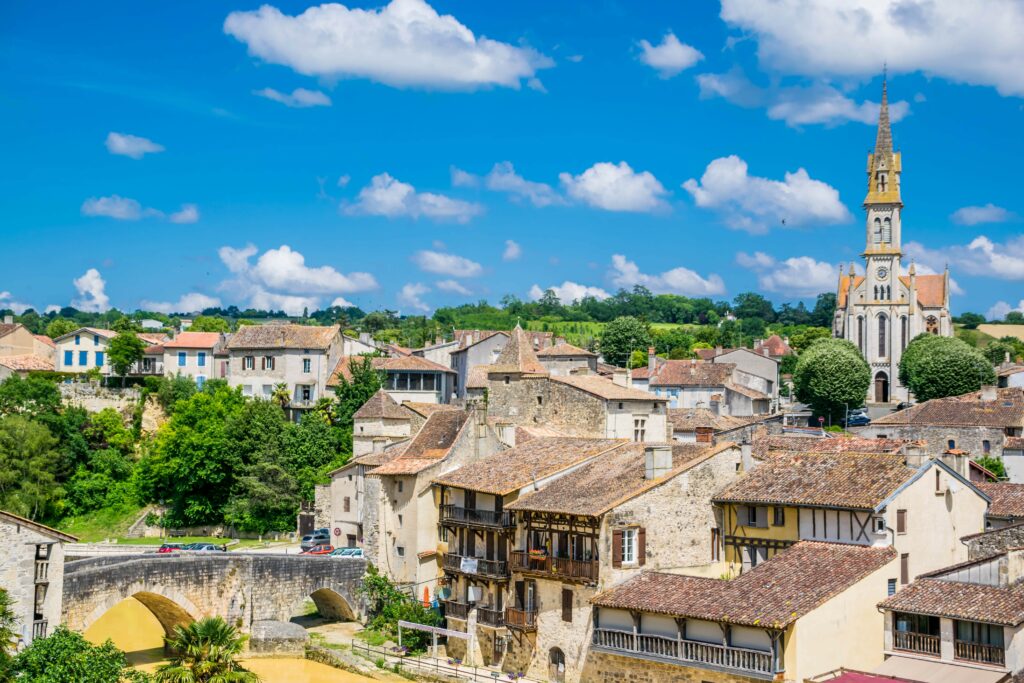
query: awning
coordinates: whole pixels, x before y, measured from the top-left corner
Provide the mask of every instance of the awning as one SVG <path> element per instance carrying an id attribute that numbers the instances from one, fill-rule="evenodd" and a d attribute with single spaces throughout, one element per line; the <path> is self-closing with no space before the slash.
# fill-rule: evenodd
<path id="1" fill-rule="evenodd" d="M 966 666 L 955 663 L 898 656 L 891 656 L 881 665 L 875 669 L 876 673 L 928 683 L 997 683 L 1009 679 L 1009 673 L 1002 671 Z"/>

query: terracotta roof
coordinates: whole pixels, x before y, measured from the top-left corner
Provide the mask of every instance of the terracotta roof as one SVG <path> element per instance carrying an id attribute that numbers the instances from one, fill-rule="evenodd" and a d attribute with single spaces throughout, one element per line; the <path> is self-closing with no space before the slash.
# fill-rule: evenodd
<path id="1" fill-rule="evenodd" d="M 727 382 L 726 387 L 727 391 L 731 391 L 737 393 L 754 400 L 765 400 L 770 398 L 767 394 L 734 382 Z"/>
<path id="2" fill-rule="evenodd" d="M 385 349 L 390 353 L 399 356 L 408 356 L 412 355 L 413 349 L 406 347 L 401 346 L 396 344 L 389 343 L 384 345 Z"/>
<path id="3" fill-rule="evenodd" d="M 164 352 L 165 346 L 157 344 L 148 346 L 143 350 L 144 355 L 158 355 L 162 356 Z"/>
<path id="4" fill-rule="evenodd" d="M 598 361 L 597 366 L 597 374 L 605 376 L 612 376 L 618 371 L 624 371 L 626 368 L 620 368 L 611 364 Z"/>
<path id="5" fill-rule="evenodd" d="M 668 399 L 631 387 L 624 387 L 616 384 L 610 379 L 596 375 L 570 375 L 551 377 L 550 381 L 565 384 L 603 399 L 613 401 L 638 400 L 661 403 L 666 403 Z"/>
<path id="6" fill-rule="evenodd" d="M 401 406 L 426 418 L 438 411 L 448 411 L 461 410 L 457 406 L 446 404 L 408 401 L 403 401 Z"/>
<path id="7" fill-rule="evenodd" d="M 732 580 L 715 579 L 654 572 L 646 572 L 592 598 L 591 602 L 599 606 L 766 628 L 784 628 L 894 560 L 898 553 L 891 547 L 873 547 L 821 542 L 801 541 Z"/>
<path id="8" fill-rule="evenodd" d="M 649 386 L 707 386 L 712 387 L 725 386 L 731 379 L 735 364 L 692 360 L 664 360 L 658 359 L 653 373 L 647 368 L 639 368 L 632 374 L 635 379 L 649 379 Z"/>
<path id="9" fill-rule="evenodd" d="M 917 470 L 906 466 L 902 455 L 862 454 L 801 453 L 787 457 L 768 459 L 724 489 L 712 499 L 717 503 L 784 504 L 835 507 L 873 510 L 900 487 L 914 476 Z"/>
<path id="10" fill-rule="evenodd" d="M 458 345 L 458 350 L 462 350 L 487 339 L 497 334 L 501 334 L 507 337 L 509 332 L 505 332 L 490 330 L 454 330 L 454 340 Z"/>
<path id="11" fill-rule="evenodd" d="M 1006 437 L 1003 444 L 1004 451 L 1007 449 L 1019 449 L 1024 450 L 1024 437 Z"/>
<path id="12" fill-rule="evenodd" d="M 228 350 L 249 349 L 311 349 L 326 350 L 340 333 L 340 327 L 336 325 L 323 327 L 288 324 L 268 324 L 266 325 L 246 325 L 239 328 L 230 338 L 225 346 Z"/>
<path id="13" fill-rule="evenodd" d="M 698 428 L 710 428 L 716 431 L 724 431 L 737 428 L 759 420 L 762 416 L 739 417 L 717 414 L 707 408 L 683 408 L 679 409 L 669 409 L 668 416 L 669 421 L 675 431 L 692 431 Z"/>
<path id="14" fill-rule="evenodd" d="M 136 336 L 141 340 L 150 345 L 163 344 L 168 341 L 167 335 L 160 333 L 161 334 L 141 333 L 136 333 Z"/>
<path id="15" fill-rule="evenodd" d="M 220 333 L 210 332 L 192 332 L 187 331 L 179 333 L 173 340 L 164 343 L 164 348 L 213 348 L 220 341 L 221 337 Z"/>
<path id="16" fill-rule="evenodd" d="M 991 500 L 987 513 L 989 517 L 1008 518 L 1020 518 L 1024 521 L 1024 484 L 1004 482 L 995 483 L 991 482 L 974 483 L 982 492 L 989 496 Z"/>
<path id="17" fill-rule="evenodd" d="M 1014 365 L 1012 366 L 1006 367 L 998 370 L 996 374 L 1002 377 L 1006 377 L 1020 373 L 1024 372 L 1024 365 Z"/>
<path id="18" fill-rule="evenodd" d="M 916 279 L 917 299 L 920 305 L 931 308 L 942 307 L 945 303 L 945 278 L 943 274 L 933 274 L 929 275 L 916 275 Z M 909 276 L 901 276 L 900 279 L 909 289 L 910 284 L 910 280 Z"/>
<path id="19" fill-rule="evenodd" d="M 413 475 L 441 461 L 446 457 L 468 419 L 469 413 L 461 410 L 447 410 L 434 413 L 426 421 L 416 436 L 411 439 L 401 455 L 380 466 L 371 473 L 374 475 Z"/>
<path id="20" fill-rule="evenodd" d="M 883 609 L 1012 626 L 1016 626 L 1024 622 L 1024 586 L 1005 587 L 959 582 L 936 578 L 919 578 L 879 604 Z"/>
<path id="21" fill-rule="evenodd" d="M 0 357 L 0 365 L 16 372 L 45 371 L 51 371 L 55 369 L 54 363 L 52 360 L 32 354 L 24 354 L 2 357 Z"/>
<path id="22" fill-rule="evenodd" d="M 807 452 L 816 453 L 855 453 L 902 454 L 906 446 L 916 443 L 900 439 L 878 439 L 838 436 L 832 437 L 793 435 L 754 435 L 754 456 L 762 459 L 769 457 L 788 457 L 795 453 Z"/>
<path id="23" fill-rule="evenodd" d="M 1024 389 L 1018 387 L 997 389 L 996 401 L 981 401 L 981 392 L 974 392 L 959 396 L 931 400 L 873 420 L 874 425 L 907 425 L 920 426 L 927 425 L 950 426 L 985 426 L 1003 428 L 1010 426 L 1019 427 L 1024 425 Z"/>
<path id="24" fill-rule="evenodd" d="M 52 348 L 55 348 L 55 342 L 49 337 L 45 335 L 41 334 L 35 334 L 34 338 Z M 1 333 L 0 336 L 4 336 Z"/>
<path id="25" fill-rule="evenodd" d="M 694 349 L 694 353 L 697 355 L 700 360 L 708 361 L 713 360 L 713 358 L 720 352 L 716 349 L 712 348 L 708 349 L 701 348 L 697 349 Z"/>
<path id="26" fill-rule="evenodd" d="M 535 438 L 515 447 L 467 465 L 434 479 L 435 484 L 483 492 L 498 495 L 506 495 L 598 455 L 621 447 L 626 444 L 623 440 L 572 438 Z"/>
<path id="27" fill-rule="evenodd" d="M 18 323 L 0 323 L 0 337 L 3 337 L 14 332 L 16 330 L 22 326 Z"/>
<path id="28" fill-rule="evenodd" d="M 414 371 L 423 372 L 436 372 L 454 374 L 454 371 L 439 364 L 418 356 L 407 356 L 391 357 L 369 356 L 373 369 L 386 372 Z M 340 385 L 339 377 L 344 376 L 348 381 L 352 379 L 350 364 L 354 359 L 358 364 L 365 356 L 341 356 L 327 383 L 328 387 Z"/>
<path id="29" fill-rule="evenodd" d="M 353 415 L 353 419 L 396 419 L 409 420 L 409 416 L 388 393 L 385 389 L 381 388 L 362 405 Z"/>
<path id="30" fill-rule="evenodd" d="M 467 377 L 465 389 L 476 389 L 487 388 L 488 374 L 490 366 L 486 365 L 478 365 L 470 368 Z"/>
<path id="31" fill-rule="evenodd" d="M 596 357 L 597 354 L 582 348 L 564 342 L 539 350 L 536 355 L 539 357 L 562 357 L 566 356 L 570 357 L 577 356 Z"/>
<path id="32" fill-rule="evenodd" d="M 792 349 L 783 338 L 776 334 L 773 334 L 766 339 L 757 341 L 753 349 L 758 352 L 766 350 L 769 356 L 775 357 L 791 355 L 794 353 Z"/>
<path id="33" fill-rule="evenodd" d="M 67 542 L 76 542 L 80 539 L 76 537 L 53 528 L 6 511 L 0 509 L 0 520 L 4 520 L 10 523 L 23 525 L 42 534 Z"/>
<path id="34" fill-rule="evenodd" d="M 502 349 L 494 364 L 489 367 L 489 371 L 493 373 L 520 373 L 542 375 L 546 375 L 547 371 L 539 362 L 530 337 L 518 324 L 513 330 L 508 341 Z"/>
<path id="35" fill-rule="evenodd" d="M 645 479 L 646 461 L 645 448 L 652 446 L 669 446 L 669 444 L 631 443 L 599 457 L 580 468 L 557 479 L 539 491 L 525 495 L 510 505 L 508 509 L 527 510 L 597 517 L 626 501 L 735 445 L 727 442 L 716 446 L 671 443 L 673 468 L 666 476 L 652 480 Z"/>

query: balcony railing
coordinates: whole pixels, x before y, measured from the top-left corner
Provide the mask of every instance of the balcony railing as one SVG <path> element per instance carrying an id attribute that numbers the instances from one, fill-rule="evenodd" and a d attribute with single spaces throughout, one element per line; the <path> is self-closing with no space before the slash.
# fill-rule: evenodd
<path id="1" fill-rule="evenodd" d="M 37 620 L 32 622 L 32 636 L 34 640 L 46 637 L 47 633 L 48 624 L 47 620 Z"/>
<path id="2" fill-rule="evenodd" d="M 773 673 L 772 654 L 767 652 L 680 639 L 676 639 L 650 634 L 635 634 L 630 632 L 605 629 L 594 629 L 593 646 L 610 651 L 652 657 L 662 660 L 677 660 L 681 662 L 694 663 L 735 670 L 757 675 L 770 677 Z"/>
<path id="3" fill-rule="evenodd" d="M 506 579 L 510 576 L 508 562 L 450 554 L 445 554 L 443 566 L 445 570 L 468 574 L 500 579 Z"/>
<path id="4" fill-rule="evenodd" d="M 940 640 L 940 636 L 913 632 L 897 631 L 893 632 L 894 644 L 894 649 L 910 652 L 935 656 L 939 656 L 941 651 Z"/>
<path id="5" fill-rule="evenodd" d="M 512 628 L 524 631 L 535 631 L 537 622 L 537 610 L 508 607 L 505 611 L 505 625 Z"/>
<path id="6" fill-rule="evenodd" d="M 954 655 L 956 659 L 979 663 L 1004 666 L 1005 662 L 1005 651 L 1004 647 L 958 640 L 954 640 Z"/>
<path id="7" fill-rule="evenodd" d="M 48 574 L 49 560 L 36 560 L 35 565 L 35 583 L 44 583 L 48 582 Z"/>
<path id="8" fill-rule="evenodd" d="M 496 528 L 511 528 L 515 526 L 514 517 L 510 511 L 498 511 L 469 509 L 453 505 L 442 505 L 441 510 L 441 523 L 450 523 L 463 524 Z"/>
<path id="9" fill-rule="evenodd" d="M 455 618 L 463 620 L 467 620 L 470 607 L 469 603 L 462 603 L 454 601 L 445 601 L 445 609 L 446 617 Z"/>
<path id="10" fill-rule="evenodd" d="M 483 625 L 496 628 L 500 628 L 505 626 L 505 610 L 497 610 L 481 607 L 477 607 L 477 623 Z"/>
<path id="11" fill-rule="evenodd" d="M 525 551 L 512 551 L 511 556 L 513 570 L 528 573 L 555 576 L 561 579 L 595 582 L 598 576 L 599 563 L 595 560 L 576 560 L 565 558 L 532 555 Z"/>

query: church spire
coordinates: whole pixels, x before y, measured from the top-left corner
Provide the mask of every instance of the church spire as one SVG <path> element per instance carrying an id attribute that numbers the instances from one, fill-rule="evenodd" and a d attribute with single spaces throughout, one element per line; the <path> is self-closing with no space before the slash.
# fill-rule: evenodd
<path id="1" fill-rule="evenodd" d="M 875 158 L 889 159 L 893 151 L 893 145 L 891 128 L 889 115 L 887 91 L 887 77 L 883 76 L 883 82 L 882 95 L 875 149 Z"/>

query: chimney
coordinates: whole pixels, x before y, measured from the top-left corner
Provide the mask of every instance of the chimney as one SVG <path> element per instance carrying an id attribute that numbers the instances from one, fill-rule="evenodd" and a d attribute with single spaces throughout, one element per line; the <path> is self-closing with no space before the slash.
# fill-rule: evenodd
<path id="1" fill-rule="evenodd" d="M 695 430 L 696 443 L 705 443 L 709 444 L 713 442 L 714 429 L 710 427 L 697 427 Z"/>
<path id="2" fill-rule="evenodd" d="M 754 463 L 752 453 L 752 445 L 749 440 L 745 440 L 740 444 L 741 454 L 741 462 L 745 471 L 749 471 L 754 468 Z"/>
<path id="3" fill-rule="evenodd" d="M 995 385 L 983 385 L 980 394 L 980 400 L 984 402 L 989 402 L 997 400 L 997 393 Z"/>
<path id="4" fill-rule="evenodd" d="M 1007 563 L 1005 579 L 1001 577 L 999 586 L 1013 586 L 1020 582 L 1024 577 L 1024 549 L 1016 548 L 1007 551 Z"/>
<path id="5" fill-rule="evenodd" d="M 672 469 L 672 457 L 671 446 L 665 445 L 645 447 L 645 479 L 650 480 L 657 479 L 669 473 Z"/>
<path id="6" fill-rule="evenodd" d="M 14 323 L 14 319 L 12 315 L 5 315 L 4 318 L 4 323 L 7 324 L 12 324 Z"/>
<path id="7" fill-rule="evenodd" d="M 650 346 L 648 349 L 648 367 L 649 373 L 653 373 L 655 370 L 657 359 L 655 346 Z"/>
<path id="8" fill-rule="evenodd" d="M 723 350 L 723 346 L 716 346 L 715 350 L 715 354 L 716 356 L 722 354 Z"/>
<path id="9" fill-rule="evenodd" d="M 613 374 L 612 380 L 614 384 L 619 386 L 624 387 L 628 386 L 628 371 L 624 369 L 616 369 Z"/>

